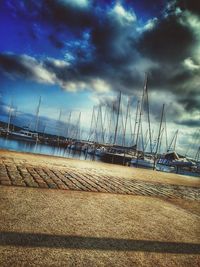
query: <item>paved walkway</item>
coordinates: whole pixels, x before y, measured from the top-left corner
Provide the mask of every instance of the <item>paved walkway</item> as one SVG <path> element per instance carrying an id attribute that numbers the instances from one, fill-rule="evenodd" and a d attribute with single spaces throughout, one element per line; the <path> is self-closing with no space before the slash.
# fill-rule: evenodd
<path id="1" fill-rule="evenodd" d="M 98 267 L 106 266 L 121 267 L 144 267 L 167 266 L 174 267 L 181 266 L 185 267 L 198 266 L 200 261 L 199 211 L 195 213 L 160 198 L 119 194 L 95 193 L 71 190 L 55 190 L 10 186 L 0 186 L 0 267 L 37 266 Z M 191 206 L 196 201 L 180 200 L 187 203 Z"/>
<path id="2" fill-rule="evenodd" d="M 176 198 L 194 200 L 200 200 L 200 188 L 196 187 L 173 184 L 168 184 L 154 181 L 152 182 L 144 181 L 136 179 L 125 179 L 115 174 L 112 175 L 108 172 L 98 172 L 98 169 L 84 168 L 68 166 L 60 168 L 51 164 L 45 165 L 41 164 L 31 164 L 31 160 L 25 159 L 22 161 L 15 160 L 15 157 L 6 157 L 0 156 L 0 185 L 9 185 L 29 187 L 58 189 L 75 190 L 93 192 L 115 193 L 133 195 L 153 196 L 167 198 Z M 155 176 L 158 174 L 156 171 Z"/>
<path id="3" fill-rule="evenodd" d="M 125 167 L 101 163 L 12 152 L 0 150 L 0 266 L 4 267 L 21 266 L 78 266 L 94 267 L 111 266 L 115 267 L 138 266 L 152 267 L 157 266 L 183 267 L 199 266 L 200 258 L 200 237 L 199 233 L 200 213 L 199 179 L 195 178 L 146 170 Z"/>

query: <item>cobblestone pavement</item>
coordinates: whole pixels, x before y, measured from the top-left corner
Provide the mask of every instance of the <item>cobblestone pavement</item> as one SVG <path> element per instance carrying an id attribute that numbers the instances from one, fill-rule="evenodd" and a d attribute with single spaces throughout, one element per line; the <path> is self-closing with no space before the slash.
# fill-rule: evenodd
<path id="1" fill-rule="evenodd" d="M 134 195 L 153 196 L 168 198 L 177 198 L 195 200 L 200 200 L 200 188 L 188 186 L 167 184 L 163 183 L 140 181 L 136 179 L 124 179 L 115 175 L 106 174 L 105 172 L 98 172 L 90 168 L 86 169 L 73 168 L 71 166 L 59 168 L 52 165 L 47 166 L 31 164 L 25 161 L 16 161 L 11 158 L 2 158 L 0 160 L 0 185 L 9 185 L 29 187 L 59 189 L 74 190 L 95 192 L 114 193 Z"/>

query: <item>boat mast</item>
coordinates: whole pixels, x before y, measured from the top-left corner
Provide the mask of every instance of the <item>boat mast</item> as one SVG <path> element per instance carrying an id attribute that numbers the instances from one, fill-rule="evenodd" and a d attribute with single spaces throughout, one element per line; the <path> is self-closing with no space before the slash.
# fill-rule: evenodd
<path id="1" fill-rule="evenodd" d="M 177 138 L 178 132 L 178 130 L 177 130 L 174 135 L 170 144 L 168 148 L 168 151 L 170 151 L 172 147 L 173 144 L 173 151 L 175 151 Z"/>
<path id="2" fill-rule="evenodd" d="M 104 117 L 102 114 L 103 120 L 103 134 L 104 142 L 106 142 L 107 133 L 108 127 L 108 122 L 107 124 L 108 120 L 108 106 L 105 106 L 104 115 Z"/>
<path id="3" fill-rule="evenodd" d="M 100 104 L 99 109 L 99 111 L 100 115 L 99 113 L 100 117 L 100 123 L 101 135 L 101 139 L 104 144 L 104 134 L 103 121 L 102 112 L 102 108 Z"/>
<path id="4" fill-rule="evenodd" d="M 69 138 L 69 131 L 71 119 L 72 111 L 70 111 L 69 116 L 67 122 L 66 136 L 66 138 Z"/>
<path id="5" fill-rule="evenodd" d="M 136 144 L 136 135 L 135 137 L 136 133 L 136 128 L 138 121 L 138 117 L 139 113 L 138 115 L 139 112 L 140 102 L 138 99 L 137 104 L 136 112 L 135 121 L 133 135 L 133 144 L 132 142 L 133 146 Z"/>
<path id="6" fill-rule="evenodd" d="M 40 107 L 41 103 L 41 97 L 40 95 L 39 101 L 36 112 L 36 119 L 34 131 L 37 132 L 38 130 L 39 116 Z"/>
<path id="7" fill-rule="evenodd" d="M 158 153 L 162 152 L 161 151 L 161 145 L 164 132 L 164 126 L 161 131 L 160 140 L 158 148 Z"/>
<path id="8" fill-rule="evenodd" d="M 132 120 L 131 113 L 131 97 L 130 99 L 130 104 L 128 117 L 130 130 L 130 141 L 129 139 L 130 146 L 132 146 L 133 134 Z"/>
<path id="9" fill-rule="evenodd" d="M 111 130 L 112 122 L 114 118 L 113 119 L 114 115 L 113 117 L 114 111 L 114 102 L 112 105 L 112 108 L 109 109 L 111 109 L 110 112 L 109 124 L 108 129 L 108 143 L 112 143 L 112 135 Z"/>
<path id="10" fill-rule="evenodd" d="M 144 136 L 144 151 L 145 151 L 147 147 L 149 142 L 148 133 L 148 129 L 147 129 Z"/>
<path id="11" fill-rule="evenodd" d="M 92 116 L 91 119 L 90 128 L 89 133 L 88 140 L 89 142 L 92 135 L 93 131 L 92 128 L 94 121 L 94 108 L 96 107 L 93 106 Z"/>
<path id="12" fill-rule="evenodd" d="M 129 111 L 130 105 L 130 99 L 129 97 L 128 101 L 126 113 L 125 123 L 124 127 L 123 138 L 123 146 L 125 146 L 126 131 L 128 118 Z"/>
<path id="13" fill-rule="evenodd" d="M 141 120 L 143 111 L 144 101 L 145 93 L 145 89 L 146 89 L 144 85 L 143 90 L 142 96 L 140 104 L 139 117 L 138 126 L 136 140 L 135 145 L 136 143 L 136 149 L 138 155 L 138 143 L 140 131 L 141 125 Z"/>
<path id="14" fill-rule="evenodd" d="M 177 139 L 178 133 L 178 129 L 175 136 L 174 147 L 174 151 L 175 151 Z"/>
<path id="15" fill-rule="evenodd" d="M 80 141 L 81 137 L 81 125 L 80 127 L 81 121 L 81 113 L 80 111 L 77 125 L 77 139 L 76 137 L 77 141 L 79 139 Z"/>
<path id="16" fill-rule="evenodd" d="M 98 127 L 97 129 L 98 125 L 98 123 L 99 109 L 97 105 L 96 110 L 97 108 L 97 112 L 96 116 L 94 111 L 94 142 L 98 142 Z"/>
<path id="17" fill-rule="evenodd" d="M 190 143 L 185 154 L 186 157 L 188 155 L 190 150 L 191 150 L 192 146 L 194 149 L 196 145 L 198 145 L 200 134 L 200 130 L 198 129 L 197 129 L 194 134 L 193 137 L 191 145 Z"/>
<path id="18" fill-rule="evenodd" d="M 166 115 L 166 110 L 164 113 L 164 125 L 165 131 L 166 145 L 166 151 L 167 153 L 168 145 L 168 139 L 167 128 Z"/>
<path id="19" fill-rule="evenodd" d="M 197 163 L 198 162 L 200 158 L 200 146 L 199 146 L 194 159 Z"/>
<path id="20" fill-rule="evenodd" d="M 117 116 L 116 126 L 115 129 L 114 140 L 113 144 L 116 144 L 116 141 L 118 129 L 119 116 L 120 112 L 121 97 L 121 92 L 120 90 L 119 95 L 118 105 Z"/>
<path id="21" fill-rule="evenodd" d="M 150 116 L 149 102 L 148 91 L 147 82 L 148 84 L 148 75 L 146 72 L 146 76 L 144 89 L 146 94 L 147 106 L 147 111 L 148 123 L 149 135 L 150 147 L 150 151 L 152 155 L 152 140 L 151 131 Z"/>
<path id="22" fill-rule="evenodd" d="M 160 123 L 158 136 L 157 141 L 156 148 L 154 156 L 154 164 L 153 169 L 155 169 L 156 159 L 157 154 L 159 146 L 161 135 L 162 124 L 163 120 L 163 116 L 164 112 L 165 104 L 163 104 L 162 110 Z"/>
<path id="23" fill-rule="evenodd" d="M 59 145 L 61 132 L 60 134 L 60 126 L 62 111 L 62 109 L 60 109 L 58 121 L 58 128 L 57 135 L 58 133 L 57 137 L 58 147 Z"/>
<path id="24" fill-rule="evenodd" d="M 46 128 L 46 123 L 44 123 L 43 133 L 43 137 L 44 136 Z"/>
<path id="25" fill-rule="evenodd" d="M 130 97 L 128 100 L 126 113 L 125 122 L 124 128 L 123 139 L 124 154 L 123 161 L 123 166 L 125 163 L 125 159 L 126 151 L 125 147 L 126 143 L 125 141 L 126 137 L 126 131 L 128 118 L 130 105 Z"/>
<path id="26" fill-rule="evenodd" d="M 145 150 L 144 149 L 144 142 L 143 129 L 142 124 L 141 122 L 140 131 L 140 136 L 142 147 L 143 155 L 144 153 Z"/>
<path id="27" fill-rule="evenodd" d="M 99 143 L 100 142 L 99 139 L 100 141 L 99 136 L 99 127 L 100 113 L 100 103 L 98 106 L 97 114 L 96 127 L 95 126 L 96 132 L 96 140 L 95 141 Z"/>
<path id="28" fill-rule="evenodd" d="M 8 123 L 7 126 L 7 132 L 8 134 L 10 130 L 10 126 L 12 114 L 12 108 L 13 104 L 12 101 L 11 101 L 9 109 Z"/>

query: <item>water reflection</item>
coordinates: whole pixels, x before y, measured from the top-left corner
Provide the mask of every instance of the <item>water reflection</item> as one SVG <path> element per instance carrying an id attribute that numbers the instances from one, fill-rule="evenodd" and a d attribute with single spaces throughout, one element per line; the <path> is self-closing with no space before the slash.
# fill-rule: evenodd
<path id="1" fill-rule="evenodd" d="M 57 156 L 69 158 L 77 158 L 83 160 L 98 160 L 100 159 L 89 154 L 86 155 L 84 152 L 72 150 L 70 149 L 52 146 L 47 145 L 43 144 L 35 143 L 19 140 L 15 140 L 7 138 L 0 137 L 0 148 L 9 150 L 32 153 L 50 155 Z"/>

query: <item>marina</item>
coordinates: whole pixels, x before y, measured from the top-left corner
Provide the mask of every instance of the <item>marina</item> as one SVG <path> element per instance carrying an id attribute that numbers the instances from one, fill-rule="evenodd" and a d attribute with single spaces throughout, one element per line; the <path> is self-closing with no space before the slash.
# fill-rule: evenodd
<path id="1" fill-rule="evenodd" d="M 156 267 L 200 267 L 200 90 L 200 0 L 142 0 L 138 1 L 122 0 L 27 0 L 1 0 L 0 5 L 0 160 L 0 267 Z"/>
<path id="2" fill-rule="evenodd" d="M 63 121 L 61 108 L 54 129 L 54 135 L 46 130 L 47 124 L 40 117 L 40 113 L 42 100 L 40 96 L 35 115 L 29 125 L 25 127 L 20 127 L 16 123 L 16 113 L 14 116 L 13 105 L 11 102 L 8 114 L 7 122 L 1 122 L 0 133 L 1 138 L 0 143 L 0 147 L 18 151 L 43 154 L 66 157 L 73 157 L 85 160 L 93 160 L 139 168 L 147 168 L 159 171 L 163 171 L 189 175 L 194 176 L 200 176 L 200 149 L 199 144 L 200 132 L 198 129 L 193 141 L 197 146 L 197 151 L 193 158 L 187 155 L 190 149 L 189 147 L 184 155 L 177 152 L 177 147 L 178 131 L 177 129 L 170 139 L 167 132 L 167 114 L 165 104 L 163 104 L 159 116 L 160 117 L 156 128 L 152 126 L 149 104 L 148 77 L 146 72 L 141 99 L 137 100 L 137 104 L 132 97 L 124 97 L 120 91 L 114 100 L 104 105 L 100 104 L 93 107 L 90 120 L 90 128 L 85 130 L 85 135 L 81 125 L 81 112 L 78 112 L 76 119 L 73 119 L 73 113 L 71 110 L 68 114 L 67 120 Z M 136 104 L 134 118 L 132 115 L 132 108 Z M 41 125 L 46 124 L 41 132 Z"/>
<path id="3" fill-rule="evenodd" d="M 26 139 L 16 139 L 12 137 L 0 137 L 0 147 L 3 149 L 7 149 L 11 151 L 18 151 L 31 153 L 48 155 L 67 158 L 75 158 L 83 160 L 96 161 L 100 161 L 109 163 L 129 166 L 135 168 L 143 168 L 154 169 L 154 160 L 150 155 L 144 158 L 134 156 L 134 148 L 127 150 L 125 150 L 120 147 L 103 146 L 99 144 L 88 143 L 83 141 L 81 142 L 69 142 L 65 141 L 61 142 L 59 147 L 56 142 L 51 142 L 51 145 L 47 143 L 37 142 L 30 141 Z M 166 172 L 177 173 L 185 175 L 189 175 L 199 177 L 200 173 L 198 170 L 198 165 L 195 164 L 195 162 L 188 161 L 183 158 L 174 160 L 168 160 L 160 158 L 156 161 L 155 167 L 157 171 L 162 171 Z"/>

